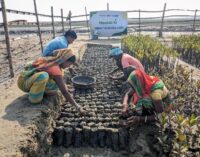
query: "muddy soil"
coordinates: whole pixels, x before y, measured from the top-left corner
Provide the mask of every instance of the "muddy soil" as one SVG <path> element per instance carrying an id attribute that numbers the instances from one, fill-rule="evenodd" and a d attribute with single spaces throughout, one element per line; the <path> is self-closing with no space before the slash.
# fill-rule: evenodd
<path id="1" fill-rule="evenodd" d="M 90 89 L 84 90 L 76 89 L 74 95 L 75 100 L 82 106 L 88 110 L 88 116 L 80 117 L 71 105 L 67 104 L 63 105 L 60 116 L 56 121 L 56 126 L 53 135 L 54 149 L 52 156 L 62 156 L 66 155 L 73 156 L 84 156 L 83 153 L 87 156 L 122 156 L 135 156 L 139 157 L 148 156 L 158 156 L 160 150 L 156 138 L 157 133 L 156 128 L 153 124 L 149 125 L 143 125 L 135 126 L 130 129 L 120 125 L 121 105 L 121 96 L 119 92 L 121 87 L 121 82 L 113 81 L 108 78 L 108 73 L 117 67 L 108 56 L 108 51 L 110 47 L 105 45 L 88 44 L 86 51 L 82 58 L 79 69 L 77 70 L 80 75 L 84 74 L 85 75 L 91 76 L 96 78 L 96 84 L 94 89 Z M 151 146 L 155 144 L 155 148 Z M 96 148 L 94 153 L 94 148 Z"/>

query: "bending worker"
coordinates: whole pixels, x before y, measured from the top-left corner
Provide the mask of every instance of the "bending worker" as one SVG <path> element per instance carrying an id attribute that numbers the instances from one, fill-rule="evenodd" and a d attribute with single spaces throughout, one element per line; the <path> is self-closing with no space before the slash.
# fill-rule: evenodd
<path id="1" fill-rule="evenodd" d="M 81 114 L 85 114 L 85 110 L 79 105 L 77 104 L 70 93 L 65 85 L 65 82 L 63 77 L 63 73 L 62 69 L 68 68 L 69 67 L 73 64 L 75 63 L 76 59 L 75 55 L 73 53 L 70 49 L 60 49 L 55 51 L 54 52 L 54 56 L 48 57 L 41 57 L 30 63 L 25 66 L 24 71 L 21 72 L 19 77 L 18 80 L 18 87 L 23 91 L 28 93 L 28 97 L 29 101 L 33 104 L 37 104 L 42 102 L 44 95 L 45 94 L 49 95 L 56 94 L 58 90 L 58 88 L 66 99 L 68 101 L 78 109 L 78 110 Z"/>
<path id="2" fill-rule="evenodd" d="M 75 31 L 71 30 L 67 30 L 69 31 L 66 31 L 64 35 L 62 36 L 57 37 L 48 42 L 44 49 L 43 54 L 43 56 L 53 56 L 53 54 L 55 50 L 68 48 L 69 44 L 72 44 L 73 43 L 76 38 L 77 40 L 77 33 L 76 35 Z"/>
<path id="3" fill-rule="evenodd" d="M 46 47 L 45 47 L 42 55 L 45 57 L 46 56 L 51 56 L 55 55 L 53 54 L 55 50 L 63 49 L 68 48 L 69 44 L 72 44 L 77 38 L 77 34 L 72 30 L 68 30 L 68 32 L 67 30 L 63 36 L 56 37 L 56 38 L 52 40 L 47 43 Z M 68 68 L 70 73 L 72 76 L 76 75 L 76 71 L 72 68 L 70 68 L 72 67 Z M 78 67 L 78 64 L 77 63 L 73 64 Z"/>
<path id="4" fill-rule="evenodd" d="M 155 116 L 154 113 L 170 112 L 172 108 L 172 103 L 171 105 L 172 100 L 170 98 L 168 89 L 166 87 L 162 81 L 158 77 L 154 76 L 150 76 L 148 75 L 142 70 L 137 69 L 130 74 L 128 78 L 128 82 L 130 86 L 130 88 L 126 93 L 123 99 L 123 106 L 122 113 L 123 115 L 127 115 L 129 111 L 129 101 L 132 96 L 133 98 L 133 102 L 136 113 L 136 116 L 131 116 L 133 117 L 128 118 L 127 123 L 129 126 L 134 124 L 141 123 L 145 123 L 150 122 L 155 120 Z"/>
<path id="5" fill-rule="evenodd" d="M 113 58 L 116 62 L 117 68 L 113 70 L 113 71 L 109 73 L 110 78 L 114 79 L 115 80 L 122 80 L 126 81 L 128 77 L 127 69 L 129 66 L 133 66 L 137 69 L 143 70 L 144 72 L 144 68 L 140 61 L 132 56 L 128 54 L 124 53 L 123 53 L 121 49 L 117 47 L 118 48 L 114 48 L 109 51 L 109 58 Z M 120 69 L 123 73 L 123 75 L 119 77 L 116 77 L 112 76 L 115 72 L 119 71 Z"/>

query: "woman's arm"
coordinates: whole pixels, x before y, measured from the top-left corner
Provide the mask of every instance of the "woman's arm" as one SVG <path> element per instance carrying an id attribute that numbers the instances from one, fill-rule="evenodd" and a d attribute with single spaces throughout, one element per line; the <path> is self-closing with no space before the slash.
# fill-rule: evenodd
<path id="1" fill-rule="evenodd" d="M 66 87 L 62 76 L 54 76 L 54 78 L 53 78 L 58 86 L 61 92 L 66 99 L 66 100 L 70 102 L 70 104 L 71 104 L 77 108 L 80 112 L 84 111 L 81 107 L 81 106 L 77 104 L 69 92 Z"/>
<path id="2" fill-rule="evenodd" d="M 126 81 L 126 78 L 124 74 L 122 75 L 121 75 L 117 77 L 112 77 L 113 80 L 119 80 Z"/>
<path id="3" fill-rule="evenodd" d="M 153 95 L 152 93 L 151 96 L 155 110 L 155 113 L 158 114 L 164 112 L 163 102 L 162 100 L 161 93 L 158 91 L 154 91 Z M 151 116 L 140 117 L 140 121 L 145 123 L 148 122 L 155 121 L 156 117 L 155 119 L 155 115 L 151 115 Z"/>
<path id="4" fill-rule="evenodd" d="M 162 100 L 153 100 L 153 103 L 155 107 L 155 112 L 158 114 L 163 112 L 164 111 L 163 106 Z M 156 119 L 155 115 L 152 115 L 148 116 L 140 116 L 139 120 L 141 123 L 145 123 L 155 121 Z"/>
<path id="5" fill-rule="evenodd" d="M 107 74 L 111 75 L 116 72 L 120 70 L 120 68 L 118 66 L 117 68 Z"/>
<path id="6" fill-rule="evenodd" d="M 77 75 L 77 72 L 72 68 L 68 68 L 69 71 L 71 76 L 73 77 Z"/>
<path id="7" fill-rule="evenodd" d="M 155 115 L 150 115 L 148 116 L 133 116 L 129 118 L 128 117 L 127 125 L 129 126 L 139 123 L 145 123 L 155 121 L 156 119 Z M 164 111 L 163 104 L 162 100 L 153 100 L 153 103 L 155 107 L 155 112 L 158 114 L 163 112 Z"/>
<path id="8" fill-rule="evenodd" d="M 122 114 L 126 114 L 128 110 L 128 104 L 130 96 L 133 95 L 133 90 L 130 88 L 125 94 L 123 98 L 122 105 L 123 109 L 122 110 Z"/>
<path id="9" fill-rule="evenodd" d="M 124 68 L 123 70 L 123 74 L 121 76 L 113 78 L 115 80 L 125 80 L 125 82 L 128 78 L 128 77 L 130 74 L 131 73 L 129 69 L 128 71 L 128 68 Z"/>

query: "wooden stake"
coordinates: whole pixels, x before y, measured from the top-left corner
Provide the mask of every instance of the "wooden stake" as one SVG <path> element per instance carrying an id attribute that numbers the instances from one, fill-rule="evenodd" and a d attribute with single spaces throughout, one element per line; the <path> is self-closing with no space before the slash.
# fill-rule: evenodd
<path id="1" fill-rule="evenodd" d="M 72 14 L 70 9 L 68 16 L 69 23 L 70 29 L 71 31 L 71 16 Z"/>
<path id="2" fill-rule="evenodd" d="M 109 3 L 107 3 L 107 11 L 109 11 Z M 110 39 L 110 37 L 107 38 Z"/>
<path id="3" fill-rule="evenodd" d="M 51 6 L 51 11 L 52 23 L 53 34 L 53 38 L 55 38 L 55 31 L 54 18 L 53 10 L 53 6 Z"/>
<path id="4" fill-rule="evenodd" d="M 88 32 L 89 40 L 90 38 L 90 32 L 88 20 L 87 15 L 87 8 L 85 7 L 86 20 L 87 24 Z"/>
<path id="5" fill-rule="evenodd" d="M 64 31 L 64 26 L 63 13 L 63 9 L 61 9 L 61 16 L 62 28 L 62 33 L 64 33 L 65 29 Z"/>
<path id="6" fill-rule="evenodd" d="M 141 31 L 141 27 L 140 29 L 141 25 L 141 12 L 139 8 L 139 35 Z"/>
<path id="7" fill-rule="evenodd" d="M 37 11 L 37 7 L 36 0 L 34 0 L 34 5 L 36 18 L 38 29 L 38 33 L 40 41 L 41 47 L 42 53 L 43 51 L 43 44 L 41 34 L 40 25 Z"/>
<path id="8" fill-rule="evenodd" d="M 193 33 L 194 33 L 196 28 L 195 27 L 196 21 L 197 9 L 195 11 L 193 24 Z"/>
<path id="9" fill-rule="evenodd" d="M 8 59 L 9 63 L 10 75 L 12 77 L 14 77 L 13 66 L 11 53 L 10 46 L 10 42 L 8 28 L 7 20 L 6 9 L 4 0 L 1 0 L 2 14 L 3 18 L 3 22 L 5 34 L 6 43 L 7 51 Z"/>
<path id="10" fill-rule="evenodd" d="M 163 37 L 162 33 L 163 31 L 164 19 L 166 7 L 166 2 L 164 5 L 163 13 L 162 17 L 161 28 L 159 32 L 159 37 Z"/>
<path id="11" fill-rule="evenodd" d="M 109 3 L 107 3 L 107 11 L 109 11 Z"/>

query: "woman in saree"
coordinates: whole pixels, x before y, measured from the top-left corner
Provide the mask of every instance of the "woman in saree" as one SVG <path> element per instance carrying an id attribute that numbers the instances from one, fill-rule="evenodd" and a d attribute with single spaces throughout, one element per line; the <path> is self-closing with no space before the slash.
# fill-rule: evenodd
<path id="1" fill-rule="evenodd" d="M 118 47 L 114 48 L 112 48 L 109 52 L 109 58 L 113 58 L 116 62 L 117 68 L 113 70 L 113 71 L 109 73 L 109 77 L 113 79 L 114 80 L 121 80 L 126 81 L 129 75 L 128 74 L 127 69 L 129 66 L 133 66 L 137 69 L 143 70 L 144 72 L 144 68 L 140 61 L 136 58 L 126 53 L 122 53 L 124 52 Z M 113 76 L 114 73 L 118 71 L 120 71 L 120 69 L 123 73 L 123 75 L 117 77 Z"/>
<path id="2" fill-rule="evenodd" d="M 63 69 L 70 67 L 71 65 L 75 63 L 76 59 L 76 58 L 71 49 L 59 49 L 54 52 L 54 56 L 48 57 L 41 57 L 37 59 L 31 63 L 27 64 L 24 69 L 20 74 L 18 80 L 18 87 L 23 91 L 28 93 L 28 97 L 29 101 L 33 104 L 38 104 L 42 102 L 45 93 L 49 95 L 57 93 L 58 89 L 60 90 L 63 95 L 70 104 L 74 105 L 78 110 L 81 114 L 84 114 L 85 112 L 81 106 L 77 104 L 71 95 L 65 84 L 63 76 L 64 74 Z"/>
<path id="3" fill-rule="evenodd" d="M 155 121 L 155 113 L 158 114 L 164 112 L 170 112 L 172 108 L 171 100 L 169 95 L 169 91 L 168 90 L 162 81 L 158 77 L 154 76 L 150 76 L 147 74 L 142 70 L 137 69 L 132 72 L 131 73 L 128 78 L 128 82 L 130 86 L 130 88 L 126 93 L 123 99 L 123 106 L 122 113 L 123 115 L 127 115 L 129 111 L 129 107 L 128 103 L 132 95 L 134 108 L 137 115 L 129 117 L 126 124 L 130 126 L 137 123 L 145 123 L 153 121 Z"/>

